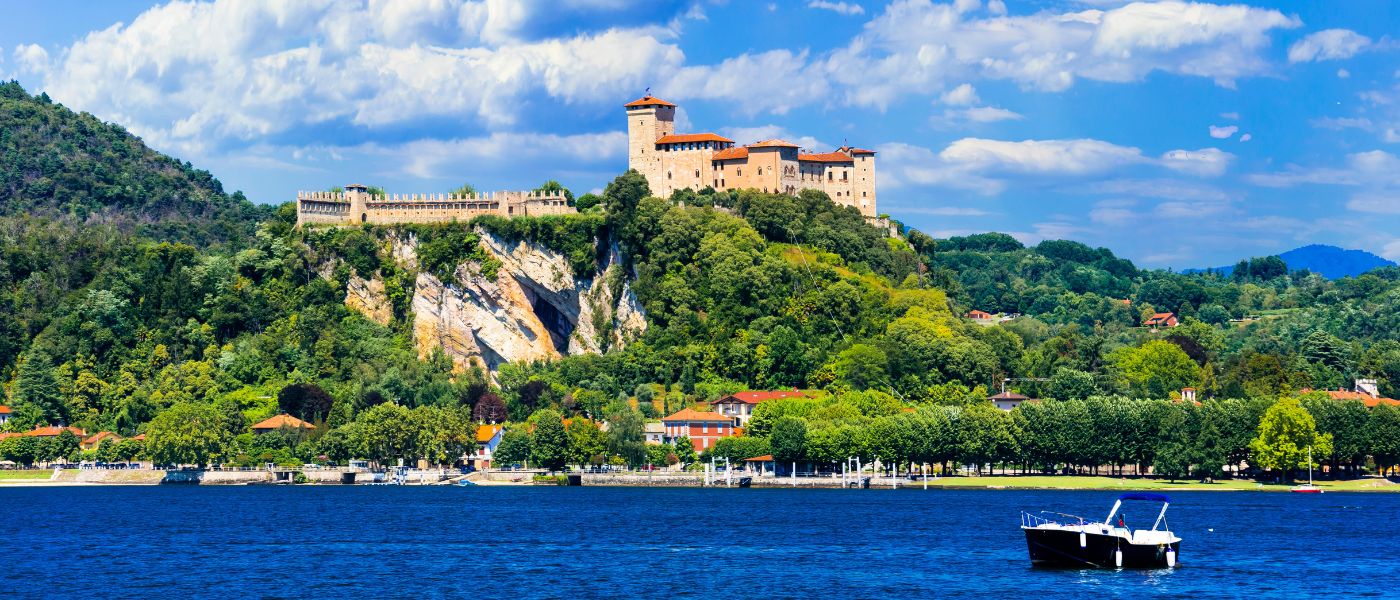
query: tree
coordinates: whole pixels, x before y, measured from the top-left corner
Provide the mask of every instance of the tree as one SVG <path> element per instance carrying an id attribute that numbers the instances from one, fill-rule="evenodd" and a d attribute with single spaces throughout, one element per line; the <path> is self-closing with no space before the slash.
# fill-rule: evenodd
<path id="1" fill-rule="evenodd" d="M 330 412 L 334 403 L 333 397 L 319 386 L 313 383 L 297 383 L 283 387 L 278 393 L 277 397 L 279 409 L 283 412 L 297 417 L 309 422 L 321 422 Z"/>
<path id="2" fill-rule="evenodd" d="M 679 463 L 685 465 L 691 464 L 697 461 L 699 457 L 695 452 L 693 444 L 688 436 L 682 436 L 674 439 L 674 452 L 676 453 Z"/>
<path id="3" fill-rule="evenodd" d="M 474 408 L 473 417 L 476 421 L 484 423 L 493 424 L 504 422 L 507 417 L 507 408 L 504 402 L 497 394 L 491 392 L 487 392 L 481 395 Z"/>
<path id="4" fill-rule="evenodd" d="M 1009 414 L 985 403 L 970 406 L 962 410 L 957 420 L 958 438 L 958 456 L 963 463 L 973 465 L 980 475 L 982 465 L 1013 456 L 1015 441 L 1010 432 Z"/>
<path id="5" fill-rule="evenodd" d="M 465 183 L 452 191 L 452 193 L 462 196 L 475 196 L 477 192 L 476 188 L 470 183 Z"/>
<path id="6" fill-rule="evenodd" d="M 568 437 L 569 461 L 580 466 L 588 464 L 601 459 L 606 449 L 607 437 L 593 421 L 586 419 L 574 419 L 567 426 Z"/>
<path id="7" fill-rule="evenodd" d="M 530 420 L 535 426 L 530 456 L 535 465 L 554 471 L 563 468 L 569 461 L 569 437 L 559 412 L 551 409 L 543 409 L 535 413 Z"/>
<path id="8" fill-rule="evenodd" d="M 532 451 L 532 442 L 531 437 L 524 429 L 512 428 L 505 432 L 493 455 L 493 466 L 499 467 L 503 465 L 508 465 L 524 463 L 530 458 Z"/>
<path id="9" fill-rule="evenodd" d="M 1068 400 L 1085 399 L 1094 394 L 1097 390 L 1093 374 L 1065 367 L 1061 367 L 1056 370 L 1049 383 L 1049 397 L 1061 400 Z"/>
<path id="10" fill-rule="evenodd" d="M 1297 399 L 1285 398 L 1279 400 L 1266 411 L 1258 427 L 1258 435 L 1250 444 L 1254 463 L 1263 469 L 1281 471 L 1290 481 L 1296 468 L 1311 466 L 1307 463 L 1310 448 L 1314 458 L 1331 455 L 1332 451 L 1332 437 L 1329 433 L 1318 435 L 1313 417 L 1299 403 Z"/>
<path id="11" fill-rule="evenodd" d="M 580 213 L 588 211 L 590 209 L 603 203 L 604 199 L 600 196 L 591 193 L 587 193 L 577 199 L 575 206 Z"/>
<path id="12" fill-rule="evenodd" d="M 1125 348 L 1116 355 L 1116 366 L 1128 383 L 1135 396 L 1141 398 L 1166 399 L 1171 392 L 1197 385 L 1201 379 L 1200 368 L 1180 347 L 1167 341 L 1152 340 L 1135 349 Z"/>
<path id="13" fill-rule="evenodd" d="M 209 404 L 180 403 L 158 414 L 150 423 L 146 432 L 148 450 L 153 463 L 174 465 L 193 464 L 202 467 L 224 455 L 230 440 L 220 412 Z"/>
<path id="14" fill-rule="evenodd" d="M 32 350 L 20 368 L 14 391 L 16 405 L 33 407 L 42 417 L 44 421 L 52 423 L 64 421 L 64 406 L 63 397 L 54 373 L 54 366 L 48 353 L 41 349 Z"/>
<path id="15" fill-rule="evenodd" d="M 785 416 L 780 418 L 774 423 L 770 439 L 771 450 L 775 461 L 781 464 L 804 460 L 806 456 L 807 430 L 806 423 L 801 419 L 789 416 Z"/>
<path id="16" fill-rule="evenodd" d="M 854 389 L 863 390 L 874 387 L 879 388 L 887 387 L 888 381 L 886 370 L 888 362 L 885 353 L 878 348 L 867 344 L 855 344 L 837 355 L 831 367 L 837 381 L 844 383 Z"/>
<path id="17" fill-rule="evenodd" d="M 54 458 L 66 458 L 72 456 L 79 450 L 81 441 L 73 431 L 68 429 L 63 429 L 54 439 L 53 454 Z"/>
<path id="18" fill-rule="evenodd" d="M 547 181 L 533 191 L 537 193 L 553 193 L 562 192 L 568 204 L 575 205 L 575 198 L 573 193 L 568 189 L 564 187 L 557 181 L 552 179 Z"/>
<path id="19" fill-rule="evenodd" d="M 1371 409 L 1368 427 L 1371 433 L 1370 442 L 1370 451 L 1381 474 L 1385 474 L 1393 468 L 1400 464 L 1400 406 L 1381 404 Z"/>
<path id="20" fill-rule="evenodd" d="M 640 414 L 630 410 L 616 412 L 609 420 L 608 441 L 608 450 L 612 453 L 622 457 L 628 465 L 635 466 L 644 464 L 646 457 L 646 448 L 644 430 L 644 421 Z"/>
<path id="21" fill-rule="evenodd" d="M 416 448 L 417 426 L 410 410 L 399 404 L 387 402 L 375 406 L 361 413 L 355 421 L 360 425 L 359 432 L 364 438 L 357 445 L 363 448 L 366 453 L 365 457 L 383 464 L 388 464 L 396 459 L 415 458 L 412 454 Z"/>

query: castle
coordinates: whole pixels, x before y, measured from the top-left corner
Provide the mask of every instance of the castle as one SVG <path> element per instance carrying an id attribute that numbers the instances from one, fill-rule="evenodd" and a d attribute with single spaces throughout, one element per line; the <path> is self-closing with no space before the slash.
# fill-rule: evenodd
<path id="1" fill-rule="evenodd" d="M 700 190 L 707 187 L 717 190 L 757 189 L 767 193 L 795 194 L 804 189 L 822 190 L 837 204 L 855 207 L 868 219 L 876 218 L 875 151 L 845 146 L 826 153 L 805 153 L 796 145 L 776 138 L 738 147 L 732 140 L 713 133 L 676 134 L 674 128 L 676 105 L 649 95 L 624 105 L 628 118 L 629 167 L 645 175 L 652 193 L 665 199 L 678 189 Z M 576 212 L 561 192 L 498 192 L 487 194 L 373 194 L 367 186 L 352 183 L 341 192 L 297 192 L 297 225 L 331 225 L 465 222 L 481 214 L 506 217 L 569 214 Z"/>
<path id="2" fill-rule="evenodd" d="M 496 215 L 504 217 L 567 214 L 576 212 L 562 192 L 500 192 L 485 194 L 409 194 L 375 195 L 363 184 L 346 185 L 343 192 L 297 192 L 297 225 L 311 224 L 344 225 L 363 223 L 377 224 L 465 222 L 478 215 Z"/>
<path id="3" fill-rule="evenodd" d="M 653 195 L 666 198 L 679 189 L 701 190 L 706 187 L 721 191 L 750 188 L 765 192 L 794 194 L 805 189 L 823 190 L 835 203 L 856 207 L 867 219 L 876 217 L 875 151 L 845 146 L 827 153 L 805 153 L 797 145 L 773 138 L 737 148 L 732 140 L 713 133 L 676 134 L 674 124 L 676 105 L 649 95 L 625 104 L 628 126 L 629 166 L 645 176 Z"/>

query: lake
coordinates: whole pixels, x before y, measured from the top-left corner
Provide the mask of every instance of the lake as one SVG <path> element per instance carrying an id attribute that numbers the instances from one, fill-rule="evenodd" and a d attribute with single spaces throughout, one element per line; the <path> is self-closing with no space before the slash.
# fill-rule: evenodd
<path id="1" fill-rule="evenodd" d="M 1238 597 L 1393 596 L 1400 563 L 1400 494 L 1178 492 L 1166 519 L 1183 540 L 1179 568 L 1168 571 L 1093 571 L 1033 569 L 1019 527 L 1019 510 L 1053 510 L 1103 519 L 1117 494 L 1103 491 L 678 489 L 494 487 L 163 487 L 0 488 L 6 536 L 0 592 L 4 598 L 102 597 L 393 597 L 555 598 L 560 597 L 858 598 L 980 595 L 988 599 L 1105 596 Z M 1156 505 L 1130 512 L 1128 525 L 1150 527 Z"/>

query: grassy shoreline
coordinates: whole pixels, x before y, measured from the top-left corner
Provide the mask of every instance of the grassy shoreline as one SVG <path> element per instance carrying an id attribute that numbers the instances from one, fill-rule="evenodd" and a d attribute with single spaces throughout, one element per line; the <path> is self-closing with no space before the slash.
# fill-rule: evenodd
<path id="1" fill-rule="evenodd" d="M 1246 479 L 1230 479 L 1204 483 L 1194 480 L 1171 481 L 1147 478 L 1125 478 L 1106 476 L 1073 476 L 996 475 L 977 477 L 947 477 L 929 481 L 929 488 L 958 489 L 1048 489 L 1080 490 L 1167 491 L 1243 491 L 1288 492 L 1293 484 L 1268 484 Z M 1381 478 L 1364 478 L 1355 480 L 1315 481 L 1316 486 L 1326 491 L 1400 492 L 1400 484 Z M 922 482 L 906 482 L 907 487 L 922 487 Z"/>

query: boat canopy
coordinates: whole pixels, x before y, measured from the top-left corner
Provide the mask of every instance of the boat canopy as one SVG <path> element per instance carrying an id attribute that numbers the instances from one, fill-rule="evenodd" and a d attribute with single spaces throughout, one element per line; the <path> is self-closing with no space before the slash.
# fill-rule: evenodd
<path id="1" fill-rule="evenodd" d="M 1169 503 L 1171 499 L 1167 496 L 1162 494 L 1148 493 L 1126 493 L 1119 496 L 1118 500 L 1132 500 L 1151 501 Z"/>

